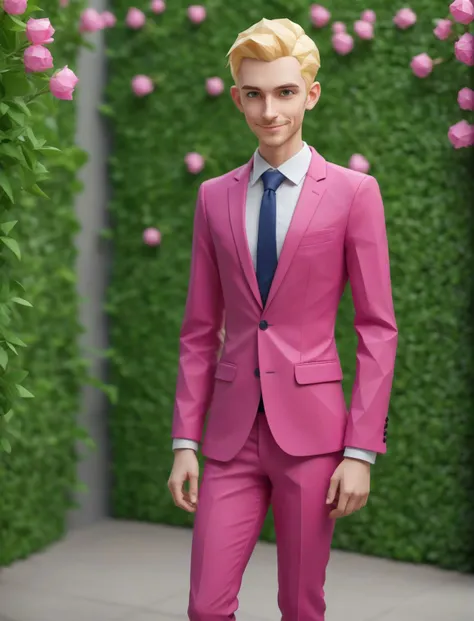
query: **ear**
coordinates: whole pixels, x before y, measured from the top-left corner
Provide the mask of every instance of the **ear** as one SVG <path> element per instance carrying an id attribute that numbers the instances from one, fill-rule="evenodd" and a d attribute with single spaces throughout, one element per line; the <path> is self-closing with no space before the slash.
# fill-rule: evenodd
<path id="1" fill-rule="evenodd" d="M 311 86 L 308 92 L 305 107 L 306 110 L 310 110 L 314 108 L 318 102 L 321 94 L 321 86 L 319 82 L 314 82 Z"/>
<path id="2" fill-rule="evenodd" d="M 237 86 L 233 85 L 230 89 L 230 93 L 233 100 L 236 106 L 240 111 L 241 112 L 243 112 L 243 108 L 240 95 L 240 92 Z"/>

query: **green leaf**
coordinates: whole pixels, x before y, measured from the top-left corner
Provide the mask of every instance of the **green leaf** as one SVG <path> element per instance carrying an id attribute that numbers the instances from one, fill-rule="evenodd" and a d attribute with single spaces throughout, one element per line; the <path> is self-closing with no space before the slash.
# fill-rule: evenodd
<path id="1" fill-rule="evenodd" d="M 0 186 L 8 197 L 12 203 L 14 203 L 12 187 L 8 178 L 3 170 L 0 170 Z"/>
<path id="2" fill-rule="evenodd" d="M 7 114 L 16 124 L 20 126 L 24 126 L 25 122 L 24 114 L 14 110 L 10 107 L 8 108 Z"/>
<path id="3" fill-rule="evenodd" d="M 15 255 L 20 261 L 21 259 L 21 252 L 18 243 L 15 239 L 8 237 L 0 237 L 0 241 L 2 241 Z"/>
<path id="4" fill-rule="evenodd" d="M 37 184 L 35 184 L 29 188 L 25 188 L 25 190 L 31 194 L 32 194 L 45 198 L 49 199 L 50 197 L 45 193 L 41 189 Z"/>
<path id="5" fill-rule="evenodd" d="M 15 98 L 14 101 L 10 102 L 10 106 L 15 106 L 28 117 L 31 116 L 31 112 L 29 108 L 24 101 L 20 98 Z"/>
<path id="6" fill-rule="evenodd" d="M 7 344 L 10 343 L 19 346 L 23 347 L 27 347 L 27 345 L 20 339 L 15 335 L 13 334 L 5 334 L 4 337 Z"/>
<path id="7" fill-rule="evenodd" d="M 21 398 L 34 398 L 34 395 L 25 388 L 22 386 L 18 384 L 15 385 Z"/>
<path id="8" fill-rule="evenodd" d="M 12 418 L 14 414 L 14 412 L 11 408 L 4 416 L 5 421 L 8 423 Z"/>
<path id="9" fill-rule="evenodd" d="M 3 77 L 3 85 L 5 89 L 7 98 L 10 98 L 27 95 L 32 91 L 32 85 L 28 79 L 27 74 L 24 72 L 8 72 Z"/>
<path id="10" fill-rule="evenodd" d="M 9 15 L 10 20 L 16 25 L 14 26 L 10 26 L 11 30 L 20 32 L 26 30 L 26 23 L 25 23 L 13 15 Z"/>
<path id="11" fill-rule="evenodd" d="M 17 160 L 23 164 L 27 165 L 25 158 L 20 146 L 14 144 L 10 142 L 11 143 L 4 143 L 0 144 L 0 153 L 4 153 L 7 156 L 13 159 Z"/>
<path id="12" fill-rule="evenodd" d="M 6 351 L 0 348 L 0 366 L 5 370 L 6 370 L 8 362 L 8 355 Z"/>
<path id="13" fill-rule="evenodd" d="M 7 104 L 3 103 L 0 102 L 0 114 L 3 115 L 7 114 L 8 110 L 9 110 L 9 106 Z"/>
<path id="14" fill-rule="evenodd" d="M 24 298 L 15 297 L 11 299 L 11 301 L 17 303 L 17 304 L 29 307 L 33 307 L 31 303 L 26 300 L 22 299 Z"/>
<path id="15" fill-rule="evenodd" d="M 1 444 L 5 452 L 10 453 L 11 453 L 11 446 L 9 441 L 5 438 L 1 438 Z"/>
<path id="16" fill-rule="evenodd" d="M 8 235 L 17 223 L 19 221 L 8 221 L 10 222 L 5 222 L 1 224 L 0 223 L 0 228 L 6 236 L 7 235 Z"/>
<path id="17" fill-rule="evenodd" d="M 18 355 L 18 352 L 15 347 L 11 343 L 7 342 L 6 341 L 6 345 L 17 355 Z"/>

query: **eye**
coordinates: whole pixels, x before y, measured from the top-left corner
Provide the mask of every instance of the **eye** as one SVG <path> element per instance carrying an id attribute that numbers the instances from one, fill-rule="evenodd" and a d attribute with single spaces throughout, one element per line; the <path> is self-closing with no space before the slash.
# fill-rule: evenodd
<path id="1" fill-rule="evenodd" d="M 295 94 L 293 90 L 289 89 L 283 89 L 281 92 L 282 95 L 284 93 Z"/>
<path id="2" fill-rule="evenodd" d="M 253 95 L 258 95 L 258 92 L 256 91 L 249 91 L 248 93 L 247 91 L 246 97 L 249 98 L 253 98 Z"/>

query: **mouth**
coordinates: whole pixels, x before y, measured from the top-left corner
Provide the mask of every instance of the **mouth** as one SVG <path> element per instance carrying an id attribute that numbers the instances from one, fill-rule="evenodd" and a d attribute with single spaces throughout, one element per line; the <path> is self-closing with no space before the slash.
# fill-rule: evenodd
<path id="1" fill-rule="evenodd" d="M 284 124 L 279 124 L 281 125 L 267 126 L 259 126 L 262 127 L 264 130 L 269 131 L 274 131 L 284 126 Z"/>

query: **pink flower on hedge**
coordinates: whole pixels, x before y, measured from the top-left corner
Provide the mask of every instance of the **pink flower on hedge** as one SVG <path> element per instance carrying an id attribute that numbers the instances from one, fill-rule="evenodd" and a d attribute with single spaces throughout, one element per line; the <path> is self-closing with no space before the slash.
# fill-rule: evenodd
<path id="1" fill-rule="evenodd" d="M 193 174 L 198 174 L 204 167 L 205 162 L 203 157 L 198 153 L 194 152 L 190 152 L 185 156 L 184 160 L 186 164 L 188 171 Z"/>
<path id="2" fill-rule="evenodd" d="M 135 7 L 132 7 L 128 10 L 125 21 L 127 26 L 133 29 L 139 29 L 143 27 L 146 21 L 146 17 L 144 13 L 139 9 Z"/>
<path id="3" fill-rule="evenodd" d="M 474 90 L 467 87 L 465 87 L 458 92 L 458 96 L 457 100 L 460 108 L 465 110 L 474 111 Z"/>
<path id="4" fill-rule="evenodd" d="M 81 13 L 80 20 L 80 24 L 79 29 L 81 33 L 86 32 L 95 32 L 103 29 L 104 25 L 103 18 L 96 9 L 91 8 L 87 8 Z"/>
<path id="5" fill-rule="evenodd" d="M 205 7 L 201 5 L 190 5 L 187 11 L 188 17 L 193 24 L 199 24 L 205 20 L 207 15 Z"/>
<path id="6" fill-rule="evenodd" d="M 362 20 L 357 20 L 354 25 L 354 31 L 359 38 L 365 40 L 371 40 L 374 36 L 374 29 L 372 23 Z"/>
<path id="7" fill-rule="evenodd" d="M 461 36 L 455 44 L 455 54 L 457 59 L 461 62 L 467 65 L 472 66 L 474 63 L 474 35 L 467 32 Z"/>
<path id="8" fill-rule="evenodd" d="M 318 28 L 321 28 L 326 26 L 330 20 L 331 14 L 328 9 L 320 5 L 314 4 L 310 6 L 310 18 L 313 25 Z"/>
<path id="9" fill-rule="evenodd" d="M 354 41 L 353 37 L 349 34 L 345 32 L 341 32 L 333 35 L 332 40 L 333 49 L 340 55 L 346 55 L 351 52 L 354 46 Z"/>
<path id="10" fill-rule="evenodd" d="M 393 19 L 393 23 L 400 29 L 406 29 L 414 25 L 417 21 L 417 17 L 413 10 L 409 8 L 401 8 L 397 13 Z"/>
<path id="11" fill-rule="evenodd" d="M 332 24 L 332 32 L 335 34 L 342 33 L 346 32 L 346 26 L 343 22 L 339 21 L 337 21 Z"/>
<path id="12" fill-rule="evenodd" d="M 60 0 L 59 3 L 62 8 L 64 8 L 68 6 L 69 4 L 69 0 Z"/>
<path id="13" fill-rule="evenodd" d="M 451 14 L 456 22 L 467 25 L 473 21 L 474 17 L 474 6 L 471 0 L 455 0 L 449 7 Z"/>
<path id="14" fill-rule="evenodd" d="M 448 132 L 448 137 L 454 148 L 458 149 L 471 146 L 474 144 L 474 125 L 469 124 L 466 120 L 463 120 L 451 126 Z"/>
<path id="15" fill-rule="evenodd" d="M 49 18 L 39 18 L 41 19 L 30 18 L 26 24 L 26 38 L 33 44 L 46 44 L 54 42 L 52 35 L 54 34 L 55 30 L 51 24 Z"/>
<path id="16" fill-rule="evenodd" d="M 25 0 L 3 0 L 3 8 L 5 12 L 11 15 L 21 15 L 26 11 L 28 2 Z"/>
<path id="17" fill-rule="evenodd" d="M 117 20 L 115 15 L 112 12 L 108 11 L 104 11 L 101 15 L 103 23 L 103 27 L 106 28 L 111 28 L 115 26 Z"/>
<path id="18" fill-rule="evenodd" d="M 353 154 L 349 161 L 349 168 L 363 173 L 368 173 L 370 168 L 370 164 L 364 156 L 360 154 Z"/>
<path id="19" fill-rule="evenodd" d="M 437 25 L 433 31 L 433 32 L 438 39 L 443 40 L 447 39 L 450 35 L 452 31 L 452 23 L 450 19 L 440 19 L 437 21 Z"/>
<path id="20" fill-rule="evenodd" d="M 208 94 L 212 96 L 218 96 L 223 92 L 224 88 L 224 83 L 222 79 L 218 77 L 211 77 L 206 80 L 206 89 Z"/>
<path id="21" fill-rule="evenodd" d="M 433 61 L 427 53 L 423 53 L 413 57 L 413 58 L 410 64 L 413 72 L 418 78 L 424 78 L 428 76 L 432 72 L 433 68 Z"/>
<path id="22" fill-rule="evenodd" d="M 41 45 L 32 45 L 24 50 L 24 59 L 25 71 L 29 73 L 32 72 L 43 72 L 53 67 L 53 58 L 49 50 L 45 47 Z"/>
<path id="23" fill-rule="evenodd" d="M 149 227 L 144 230 L 143 235 L 143 239 L 145 243 L 150 246 L 156 246 L 160 244 L 162 239 L 161 232 L 157 228 Z"/>
<path id="24" fill-rule="evenodd" d="M 52 76 L 49 83 L 50 90 L 54 97 L 61 100 L 72 100 L 74 89 L 79 80 L 72 70 L 71 71 L 67 65 Z"/>
<path id="25" fill-rule="evenodd" d="M 137 75 L 133 77 L 131 83 L 133 92 L 140 97 L 144 96 L 150 93 L 154 90 L 154 85 L 152 80 L 148 76 L 144 75 Z"/>
<path id="26" fill-rule="evenodd" d="M 160 14 L 164 12 L 166 9 L 166 5 L 164 1 L 165 0 L 152 0 L 151 4 L 151 8 L 152 12 L 156 14 Z"/>
<path id="27" fill-rule="evenodd" d="M 361 16 L 361 20 L 366 21 L 372 24 L 376 23 L 376 15 L 375 11 L 371 10 L 366 10 L 362 12 Z"/>

